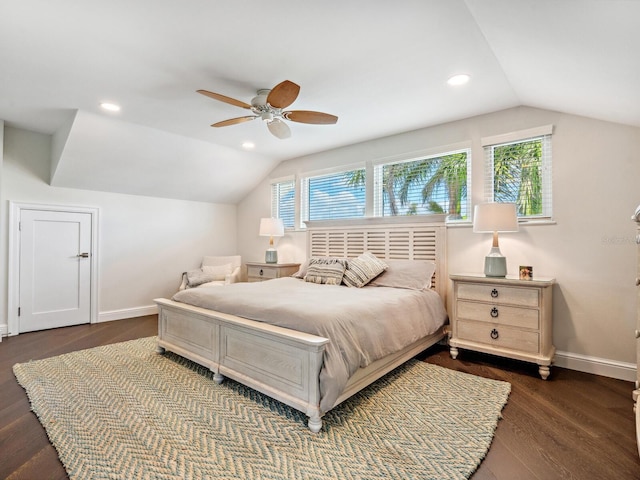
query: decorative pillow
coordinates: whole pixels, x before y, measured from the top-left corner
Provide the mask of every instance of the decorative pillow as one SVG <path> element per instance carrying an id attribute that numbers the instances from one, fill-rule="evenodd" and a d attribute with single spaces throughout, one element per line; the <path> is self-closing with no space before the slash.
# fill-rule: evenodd
<path id="1" fill-rule="evenodd" d="M 333 285 L 341 285 L 347 262 L 345 260 L 337 258 L 311 258 L 304 278 L 305 282 Z"/>
<path id="2" fill-rule="evenodd" d="M 305 275 L 306 275 L 310 260 L 311 259 L 307 259 L 306 261 L 301 264 L 299 270 L 293 274 L 291 276 L 295 278 L 304 279 Z"/>
<path id="3" fill-rule="evenodd" d="M 225 280 L 226 275 L 231 274 L 233 270 L 233 267 L 231 263 L 218 266 L 203 266 L 202 269 L 205 274 L 213 275 L 213 279 L 209 281 L 216 281 Z"/>
<path id="4" fill-rule="evenodd" d="M 403 288 L 419 290 L 431 288 L 432 280 L 436 268 L 435 263 L 425 260 L 387 260 L 388 266 L 387 270 L 369 283 L 370 285 L 384 287 Z"/>
<path id="5" fill-rule="evenodd" d="M 201 269 L 186 272 L 187 282 L 187 288 L 193 288 L 198 286 L 215 280 L 214 275 L 205 272 Z"/>
<path id="6" fill-rule="evenodd" d="M 364 286 L 381 273 L 387 268 L 387 264 L 370 252 L 366 252 L 356 258 L 348 260 L 347 268 L 344 273 L 343 282 L 349 287 L 355 287 L 359 288 Z"/>

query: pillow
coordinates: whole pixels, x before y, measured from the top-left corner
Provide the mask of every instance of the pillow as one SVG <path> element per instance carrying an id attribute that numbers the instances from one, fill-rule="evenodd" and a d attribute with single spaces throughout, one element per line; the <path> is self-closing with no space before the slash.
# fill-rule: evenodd
<path id="1" fill-rule="evenodd" d="M 305 275 L 306 275 L 309 264 L 309 259 L 306 260 L 301 264 L 299 270 L 293 274 L 291 276 L 295 278 L 304 279 Z"/>
<path id="2" fill-rule="evenodd" d="M 306 282 L 331 285 L 341 285 L 346 266 L 346 260 L 335 258 L 311 258 L 304 278 Z"/>
<path id="3" fill-rule="evenodd" d="M 369 285 L 384 287 L 403 288 L 420 290 L 431 288 L 432 278 L 436 268 L 435 263 L 425 260 L 387 260 L 388 266 L 387 270 L 372 281 Z"/>
<path id="4" fill-rule="evenodd" d="M 187 288 L 193 288 L 198 286 L 215 280 L 214 275 L 205 272 L 201 269 L 186 272 L 187 282 Z"/>
<path id="5" fill-rule="evenodd" d="M 203 266 L 202 271 L 206 274 L 212 275 L 213 277 L 212 281 L 216 281 L 225 280 L 226 275 L 231 274 L 233 270 L 233 267 L 231 263 L 218 266 Z"/>
<path id="6" fill-rule="evenodd" d="M 355 287 L 359 288 L 364 286 L 381 273 L 387 268 L 387 264 L 370 252 L 366 252 L 356 258 L 349 260 L 344 275 L 343 282 L 349 287 Z"/>

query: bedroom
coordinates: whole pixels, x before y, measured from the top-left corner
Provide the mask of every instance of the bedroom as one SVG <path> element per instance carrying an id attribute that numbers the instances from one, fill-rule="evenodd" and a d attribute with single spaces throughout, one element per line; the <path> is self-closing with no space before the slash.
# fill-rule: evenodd
<path id="1" fill-rule="evenodd" d="M 100 208 L 99 321 L 153 313 L 153 298 L 171 295 L 181 271 L 198 265 L 203 254 L 242 254 L 244 261 L 261 261 L 266 239 L 257 235 L 259 219 L 268 215 L 271 179 L 463 142 L 473 144 L 472 203 L 482 200 L 482 160 L 481 137 L 553 124 L 553 225 L 524 226 L 519 233 L 501 236 L 501 246 L 512 268 L 518 265 L 533 265 L 537 273 L 557 278 L 554 302 L 554 342 L 558 351 L 555 365 L 630 381 L 635 378 L 635 260 L 634 225 L 629 219 L 640 200 L 635 179 L 640 178 L 638 100 L 636 87 L 625 88 L 626 79 L 618 79 L 617 74 L 638 75 L 637 38 L 625 35 L 626 29 L 617 27 L 633 15 L 623 14 L 634 2 L 614 2 L 609 11 L 613 17 L 606 43 L 602 33 L 584 41 L 586 46 L 563 45 L 579 67 L 576 72 L 560 69 L 551 61 L 552 80 L 568 75 L 574 83 L 554 83 L 524 90 L 516 102 L 498 102 L 488 93 L 489 106 L 457 118 L 444 115 L 437 120 L 343 145 L 336 144 L 328 151 L 292 155 L 276 166 L 256 153 L 232 152 L 234 156 L 247 156 L 255 176 L 237 179 L 244 192 L 226 191 L 227 197 L 195 201 L 133 192 L 155 182 L 156 169 L 126 164 L 139 153 L 129 136 L 119 130 L 113 117 L 83 113 L 70 140 L 96 142 L 104 151 L 90 153 L 98 159 L 96 176 L 115 176 L 111 191 L 97 187 L 90 176 L 67 177 L 57 185 L 50 180 L 52 133 L 22 126 L 22 118 L 12 120 L 0 109 L 0 117 L 5 117 L 0 199 L 3 204 L 0 243 L 4 258 L 8 255 L 8 201 L 39 204 L 84 205 Z M 470 227 L 448 228 L 449 272 L 479 271 L 489 243 L 485 235 L 472 234 Z M 218 88 L 211 79 L 217 73 L 199 71 L 183 98 L 198 109 L 197 126 L 205 131 L 210 123 L 237 114 L 231 107 L 222 109 L 206 98 L 196 98 L 195 88 Z M 319 72 L 289 74 L 287 68 L 268 67 L 270 85 L 289 77 L 303 85 L 300 100 L 310 97 L 309 107 L 341 114 L 340 107 L 322 96 L 323 82 L 312 80 Z M 306 254 L 304 232 L 291 232 L 277 242 L 281 261 L 301 261 Z M 123 165 L 103 152 L 113 153 L 89 132 L 107 128 L 120 142 L 131 141 L 131 151 L 126 151 Z M 125 125 L 130 134 L 151 142 L 156 140 L 155 132 L 134 123 Z M 553 13 L 569 25 L 575 18 L 575 2 L 566 2 L 565 8 Z M 334 131 L 315 126 L 311 134 L 318 141 L 327 141 Z M 478 2 L 458 2 L 454 15 L 470 8 L 480 17 Z M 74 159 L 82 150 L 63 159 L 60 174 L 75 169 Z M 5 306 L 7 291 L 7 270 L 3 268 L 0 283 Z M 242 136 L 244 126 L 234 126 L 219 135 Z M 617 49 L 620 56 L 615 82 L 605 74 L 612 71 Z M 193 191 L 198 182 L 187 178 L 181 189 Z M 518 86 L 520 75 L 508 69 L 509 80 Z M 176 139 L 176 132 L 168 139 L 156 139 L 163 146 Z M 7 312 L 3 308 L 0 327 L 8 325 Z M 600 81 L 605 88 L 594 85 L 579 88 L 583 83 Z M 115 174 L 98 163 L 115 164 Z M 356 98 L 363 91 L 356 87 L 349 95 Z M 346 83 L 337 73 L 333 83 Z M 469 19 L 468 29 L 479 28 Z M 595 78 L 574 77 L 578 72 Z M 523 2 L 523 8 L 534 8 L 530 2 Z M 502 2 L 490 2 L 496 10 Z M 12 39 L 17 53 L 21 47 Z M 420 98 L 417 91 L 408 97 Z M 249 70 L 245 82 L 251 83 Z M 342 115 L 338 127 L 347 119 Z M 571 32 L 577 39 L 580 30 Z"/>

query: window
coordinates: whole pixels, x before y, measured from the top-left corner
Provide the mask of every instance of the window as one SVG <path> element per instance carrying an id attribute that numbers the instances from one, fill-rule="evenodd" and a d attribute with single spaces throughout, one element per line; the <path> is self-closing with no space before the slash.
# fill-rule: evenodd
<path id="1" fill-rule="evenodd" d="M 486 167 L 486 173 L 485 196 L 487 201 L 516 203 L 519 218 L 551 218 L 551 126 L 543 128 L 541 135 L 536 135 L 525 138 L 512 139 L 499 143 L 485 145 Z M 508 135 L 512 137 L 536 133 L 532 131 Z"/>
<path id="2" fill-rule="evenodd" d="M 374 216 L 390 216 L 432 214 L 448 214 L 447 220 L 463 220 L 468 218 L 469 207 L 467 194 L 469 178 L 470 150 L 466 149 L 407 161 L 381 164 L 374 167 Z"/>
<path id="3" fill-rule="evenodd" d="M 365 168 L 322 175 L 303 177 L 301 184 L 301 226 L 304 226 L 302 222 L 307 221 L 364 217 L 365 213 Z"/>
<path id="4" fill-rule="evenodd" d="M 283 219 L 284 228 L 294 228 L 295 214 L 295 180 L 292 179 L 271 183 L 271 217 Z"/>

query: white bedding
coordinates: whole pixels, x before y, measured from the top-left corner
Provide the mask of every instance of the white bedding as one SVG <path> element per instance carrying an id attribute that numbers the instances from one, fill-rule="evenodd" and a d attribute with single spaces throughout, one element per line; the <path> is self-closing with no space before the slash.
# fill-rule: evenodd
<path id="1" fill-rule="evenodd" d="M 418 290 L 382 287 L 349 288 L 345 286 L 319 285 L 288 277 L 255 283 L 237 283 L 214 289 L 187 289 L 174 295 L 173 300 L 184 303 L 329 338 L 330 342 L 325 350 L 323 367 L 320 374 L 321 410 L 325 412 L 332 408 L 351 376 L 361 367 L 365 367 L 375 360 L 395 352 L 436 331 L 446 322 L 447 316 L 443 301 L 437 293 L 431 290 Z"/>

